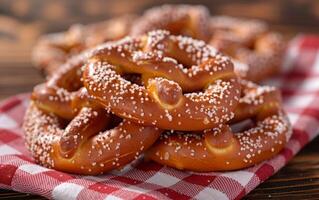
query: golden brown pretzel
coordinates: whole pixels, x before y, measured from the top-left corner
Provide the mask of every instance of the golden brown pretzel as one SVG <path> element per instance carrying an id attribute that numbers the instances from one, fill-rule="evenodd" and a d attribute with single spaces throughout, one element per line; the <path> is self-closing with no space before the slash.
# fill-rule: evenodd
<path id="1" fill-rule="evenodd" d="M 121 167 L 135 159 L 155 142 L 161 131 L 155 127 L 145 127 L 126 120 L 124 120 L 114 128 L 110 127 L 113 118 L 103 109 L 93 109 L 85 106 L 73 120 L 64 129 L 65 123 L 62 119 L 53 114 L 41 111 L 32 101 L 25 116 L 24 128 L 27 145 L 32 155 L 37 162 L 45 166 L 70 173 L 85 174 L 98 174 Z"/>
<path id="2" fill-rule="evenodd" d="M 183 5 L 164 5 L 152 8 L 147 10 L 141 17 L 137 19 L 134 25 L 131 30 L 131 35 L 136 36 L 145 34 L 150 31 L 161 29 L 167 30 L 176 35 L 185 35 L 197 39 L 208 41 L 210 36 L 208 24 L 209 20 L 209 12 L 207 8 L 203 6 Z"/>
<path id="3" fill-rule="evenodd" d="M 60 117 L 71 120 L 75 117 L 81 108 L 85 106 L 96 107 L 97 105 L 87 93 L 86 89 L 82 88 L 83 84 L 81 80 L 82 76 L 82 66 L 86 63 L 87 58 L 91 56 L 92 52 L 91 50 L 87 50 L 79 54 L 70 58 L 67 62 L 62 65 L 60 69 L 55 72 L 45 83 L 35 86 L 34 90 L 31 97 L 34 102 L 39 108 L 48 112 L 52 112 Z"/>
<path id="4" fill-rule="evenodd" d="M 211 18 L 210 24 L 211 34 L 211 39 L 210 43 L 219 50 L 236 60 L 234 67 L 236 72 L 238 73 L 240 77 L 253 81 L 258 81 L 263 80 L 279 72 L 282 62 L 285 47 L 285 43 L 281 35 L 277 33 L 269 31 L 269 27 L 264 22 L 257 20 L 247 20 L 238 18 L 223 16 L 215 16 Z"/>
<path id="5" fill-rule="evenodd" d="M 170 35 L 167 31 L 158 30 L 150 32 L 142 37 L 124 39 L 115 43 L 106 44 L 95 51 L 89 61 L 83 75 L 84 84 L 90 94 L 95 97 L 97 101 L 106 107 L 110 107 L 111 111 L 117 115 L 145 125 L 154 125 L 163 129 L 186 130 L 201 130 L 214 127 L 230 120 L 233 116 L 233 111 L 239 99 L 240 89 L 232 64 L 228 58 L 215 51 L 215 49 L 201 41 L 191 39 L 187 37 Z M 140 86 L 124 79 L 121 75 L 127 73 L 136 73 L 141 74 L 144 85 Z"/>
<path id="6" fill-rule="evenodd" d="M 33 60 L 36 66 L 43 70 L 46 74 L 50 75 L 53 73 L 65 62 L 73 55 L 77 54 L 85 49 L 90 48 L 97 45 L 102 43 L 108 41 L 116 40 L 123 37 L 128 34 L 132 21 L 136 17 L 132 16 L 124 16 L 122 17 L 115 18 L 101 22 L 87 25 L 76 24 L 71 26 L 66 32 L 50 34 L 43 36 L 36 45 L 33 54 Z"/>
<path id="7" fill-rule="evenodd" d="M 168 132 L 162 135 L 147 153 L 147 157 L 161 164 L 176 168 L 197 171 L 218 171 L 233 170 L 248 167 L 270 158 L 278 153 L 285 145 L 291 135 L 291 128 L 287 117 L 281 107 L 281 99 L 279 91 L 275 88 L 264 86 L 258 86 L 250 82 L 243 81 L 243 95 L 235 112 L 235 117 L 233 121 L 240 121 L 246 119 L 254 119 L 256 124 L 246 130 L 244 130 L 234 133 L 228 125 L 221 124 L 219 127 L 202 132 L 202 134 L 181 132 L 173 133 Z"/>
<path id="8" fill-rule="evenodd" d="M 36 161 L 45 166 L 54 168 L 63 171 L 82 174 L 97 174 L 121 167 L 133 160 L 142 152 L 155 142 L 162 130 L 155 127 L 147 127 L 125 120 L 118 124 L 113 124 L 115 117 L 93 99 L 82 86 L 81 78 L 82 74 L 81 67 L 86 59 L 91 52 L 89 51 L 71 59 L 57 72 L 51 77 L 47 83 L 37 86 L 32 94 L 32 101 L 25 116 L 24 129 L 28 146 L 32 154 Z"/>

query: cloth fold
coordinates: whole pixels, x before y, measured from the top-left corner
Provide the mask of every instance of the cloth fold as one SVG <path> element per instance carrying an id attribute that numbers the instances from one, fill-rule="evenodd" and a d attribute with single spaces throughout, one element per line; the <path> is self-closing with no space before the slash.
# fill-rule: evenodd
<path id="1" fill-rule="evenodd" d="M 119 171 L 113 171 L 104 175 L 96 176 L 81 176 L 64 173 L 35 164 L 25 146 L 21 127 L 25 110 L 28 104 L 29 94 L 23 94 L 12 97 L 0 103 L 0 188 L 41 195 L 51 199 L 184 199 L 240 199 L 280 169 L 306 144 L 319 134 L 319 36 L 311 35 L 300 35 L 290 42 L 285 59 L 283 72 L 266 83 L 279 87 L 282 91 L 285 109 L 293 126 L 293 135 L 284 149 L 275 157 L 256 166 L 241 170 L 228 172 L 197 173 L 177 170 L 159 165 L 153 162 L 140 159 Z"/>

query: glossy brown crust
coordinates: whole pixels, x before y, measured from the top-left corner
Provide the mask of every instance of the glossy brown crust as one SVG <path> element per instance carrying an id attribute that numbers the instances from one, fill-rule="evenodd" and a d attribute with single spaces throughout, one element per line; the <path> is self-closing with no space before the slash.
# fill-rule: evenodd
<path id="1" fill-rule="evenodd" d="M 98 102 L 109 108 L 117 115 L 144 125 L 154 125 L 163 129 L 186 130 L 200 130 L 215 127 L 219 124 L 229 121 L 233 116 L 233 111 L 239 99 L 240 93 L 240 88 L 230 60 L 202 41 L 195 40 L 188 37 L 171 35 L 166 31 L 150 31 L 147 36 L 124 39 L 115 43 L 106 44 L 95 51 L 88 62 L 83 75 L 84 84 L 90 95 L 94 96 Z M 124 79 L 121 75 L 127 73 L 140 73 L 145 85 L 138 85 Z M 204 92 L 194 92 L 202 89 Z"/>
<path id="2" fill-rule="evenodd" d="M 113 128 L 106 130 L 113 119 L 104 109 L 94 109 L 86 107 L 82 108 L 78 115 L 64 128 L 63 120 L 52 113 L 50 114 L 40 110 L 32 101 L 25 115 L 24 126 L 26 142 L 31 153 L 37 162 L 44 166 L 71 173 L 97 175 L 115 169 L 120 168 L 138 158 L 141 153 L 152 145 L 160 135 L 161 131 L 155 127 L 144 127 L 126 120 L 123 120 L 120 124 Z"/>
<path id="3" fill-rule="evenodd" d="M 155 7 L 147 10 L 142 16 L 138 18 L 132 27 L 130 34 L 133 36 L 137 36 L 145 34 L 150 31 L 161 29 L 170 31 L 173 35 L 183 35 L 191 37 L 195 39 L 203 40 L 208 41 L 210 37 L 208 24 L 209 20 L 209 12 L 207 8 L 199 5 L 195 6 L 189 5 L 163 5 L 161 6 Z"/>
<path id="4" fill-rule="evenodd" d="M 71 57 L 86 49 L 90 48 L 107 41 L 117 40 L 127 35 L 135 16 L 125 16 L 116 18 L 97 23 L 86 25 L 77 24 L 73 25 L 65 32 L 50 34 L 44 36 L 40 38 L 33 51 L 33 61 L 36 66 L 44 71 L 48 75 L 55 73 L 58 68 Z"/>
<path id="5" fill-rule="evenodd" d="M 152 30 L 162 29 L 170 31 L 173 35 L 185 35 L 197 39 L 204 40 L 217 48 L 221 51 L 234 59 L 236 73 L 241 77 L 256 82 L 263 80 L 279 72 L 280 71 L 286 44 L 282 37 L 279 33 L 272 32 L 266 23 L 258 20 L 237 18 L 224 16 L 215 16 L 211 17 L 207 8 L 203 6 L 185 5 L 165 5 L 148 9 L 141 17 L 127 16 L 116 18 L 99 23 L 84 26 L 80 25 L 73 25 L 67 32 L 47 35 L 40 39 L 34 50 L 33 57 L 34 63 L 49 75 L 53 73 L 70 57 L 88 48 L 104 42 L 116 40 L 127 35 L 136 36 L 142 35 Z"/>
<path id="6" fill-rule="evenodd" d="M 35 87 L 31 97 L 32 101 L 25 116 L 24 127 L 27 143 L 30 151 L 37 162 L 45 166 L 72 173 L 85 174 L 97 174 L 121 167 L 137 158 L 139 154 L 156 141 L 162 131 L 155 127 L 149 127 L 136 124 L 127 120 L 124 120 L 113 128 L 115 118 L 105 108 L 95 101 L 95 98 L 90 96 L 84 87 L 81 79 L 82 75 L 82 66 L 92 52 L 89 50 L 77 56 L 70 59 L 54 74 L 49 79 L 46 83 L 39 85 Z"/>
<path id="7" fill-rule="evenodd" d="M 235 70 L 240 77 L 253 81 L 261 81 L 279 72 L 281 68 L 285 47 L 286 46 L 285 42 L 280 34 L 270 31 L 268 25 L 259 20 L 245 19 L 223 16 L 215 16 L 210 19 L 211 39 L 210 44 L 212 45 L 222 52 L 236 60 L 235 65 Z"/>
<path id="8" fill-rule="evenodd" d="M 235 170 L 248 167 L 259 163 L 277 154 L 285 145 L 292 133 L 290 124 L 285 113 L 282 111 L 280 94 L 278 90 L 274 88 L 263 86 L 257 86 L 249 82 L 243 81 L 243 95 L 237 108 L 234 122 L 249 119 L 254 120 L 256 124 L 244 130 L 234 133 L 228 125 L 221 125 L 213 129 L 204 131 L 200 134 L 191 132 L 189 133 L 185 132 L 165 133 L 160 138 L 147 153 L 147 157 L 161 164 L 179 169 L 196 171 L 200 172 L 219 171 Z"/>
<path id="9" fill-rule="evenodd" d="M 60 117 L 70 120 L 74 118 L 82 107 L 86 106 L 95 107 L 99 107 L 88 94 L 85 88 L 82 88 L 83 84 L 81 80 L 82 76 L 82 67 L 90 56 L 92 55 L 92 50 L 86 50 L 80 54 L 71 58 L 65 63 L 49 78 L 47 82 L 35 86 L 32 94 L 31 98 L 34 102 L 39 108 L 48 112 L 54 113 Z"/>

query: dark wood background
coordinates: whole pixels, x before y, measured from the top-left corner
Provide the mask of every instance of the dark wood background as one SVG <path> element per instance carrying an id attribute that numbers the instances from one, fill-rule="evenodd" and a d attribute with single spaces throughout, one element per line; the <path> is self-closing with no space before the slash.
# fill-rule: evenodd
<path id="1" fill-rule="evenodd" d="M 243 0 L 232 1 L 214 0 L 180 1 L 126 0 L 72 0 L 68 1 L 58 0 L 0 0 L 0 100 L 22 92 L 30 92 L 35 84 L 45 81 L 43 77 L 32 65 L 30 61 L 30 56 L 33 45 L 39 36 L 44 33 L 60 31 L 64 30 L 74 23 L 87 23 L 94 22 L 123 14 L 132 13 L 140 14 L 147 8 L 165 3 L 177 3 L 204 4 L 209 8 L 212 14 L 222 14 L 236 16 L 259 18 L 265 20 L 271 24 L 272 28 L 282 32 L 288 40 L 299 33 L 314 33 L 319 34 L 319 0 L 271 0 L 265 1 L 257 0 L 253 1 Z M 249 199 L 310 199 L 319 198 L 319 139 L 316 139 L 305 147 L 287 166 L 274 176 L 258 187 L 245 198 Z M 42 199 L 42 197 L 3 190 L 0 190 L 0 199 Z"/>

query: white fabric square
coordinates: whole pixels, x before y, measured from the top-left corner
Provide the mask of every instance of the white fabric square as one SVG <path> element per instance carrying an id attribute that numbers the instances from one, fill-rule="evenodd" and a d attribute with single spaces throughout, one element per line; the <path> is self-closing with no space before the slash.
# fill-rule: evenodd
<path id="1" fill-rule="evenodd" d="M 229 172 L 221 174 L 222 176 L 230 178 L 237 181 L 238 182 L 243 186 L 246 186 L 247 184 L 251 179 L 254 175 L 255 174 L 250 172 L 244 171 L 236 171 L 234 172 Z"/>
<path id="2" fill-rule="evenodd" d="M 137 193 L 146 193 L 150 191 L 150 190 L 144 188 L 138 187 L 134 185 L 131 186 L 127 187 L 126 186 L 125 190 L 130 191 Z"/>
<path id="3" fill-rule="evenodd" d="M 109 195 L 103 200 L 123 200 L 121 198 L 111 195 Z"/>
<path id="4" fill-rule="evenodd" d="M 66 200 L 64 199 L 72 200 L 76 200 L 78 195 L 84 187 L 73 183 L 62 183 L 54 188 L 52 192 L 52 198 L 58 200 Z"/>
<path id="5" fill-rule="evenodd" d="M 5 114 L 0 114 L 0 128 L 6 129 L 10 129 L 15 128 L 17 127 L 17 123 Z"/>
<path id="6" fill-rule="evenodd" d="M 297 37 L 293 39 L 290 43 L 290 45 L 288 49 L 283 62 L 281 71 L 285 72 L 290 70 L 293 65 L 296 61 L 296 58 L 298 58 L 298 55 L 300 51 L 299 44 L 300 44 L 300 40 L 301 38 L 297 36 Z"/>
<path id="7" fill-rule="evenodd" d="M 21 154 L 20 152 L 13 148 L 5 144 L 4 145 L 0 145 L 0 156 L 5 155 L 20 154 Z"/>
<path id="8" fill-rule="evenodd" d="M 307 95 L 301 95 L 295 96 L 290 98 L 285 101 L 285 106 L 293 107 L 296 108 L 296 107 L 299 108 L 303 108 L 307 106 L 314 100 L 315 96 L 313 94 L 309 94 Z"/>
<path id="9" fill-rule="evenodd" d="M 19 169 L 31 174 L 37 174 L 42 172 L 49 171 L 50 169 L 34 164 L 24 164 L 26 165 L 21 165 L 19 168 Z"/>
<path id="10" fill-rule="evenodd" d="M 229 199 L 226 194 L 218 190 L 212 188 L 208 188 L 208 187 L 204 189 L 199 193 L 197 195 L 195 198 L 195 199 L 204 200 L 210 199 L 213 200 L 227 200 Z"/>
<path id="11" fill-rule="evenodd" d="M 28 98 L 26 100 L 25 98 L 22 102 L 22 105 L 26 108 L 28 108 L 30 102 Z"/>
<path id="12" fill-rule="evenodd" d="M 157 173 L 146 181 L 146 182 L 158 185 L 165 187 L 169 187 L 175 184 L 181 180 L 177 178 L 161 172 L 157 172 Z"/>
<path id="13" fill-rule="evenodd" d="M 308 91 L 318 91 L 319 89 L 319 84 L 315 84 L 318 82 L 318 78 L 316 77 L 308 77 L 307 79 L 303 80 L 301 81 L 303 82 L 297 81 L 296 80 L 295 86 L 299 89 L 297 90 Z M 295 87 L 294 89 L 296 89 Z"/>
<path id="14" fill-rule="evenodd" d="M 98 176 L 84 176 L 81 178 L 88 180 L 97 182 L 101 182 L 107 180 L 105 178 L 101 178 Z"/>
<path id="15" fill-rule="evenodd" d="M 313 68 L 313 72 L 315 73 L 319 73 L 319 50 L 318 53 L 317 53 Z"/>
<path id="16" fill-rule="evenodd" d="M 300 115 L 298 114 L 293 113 L 289 112 L 288 115 L 289 121 L 290 121 L 292 125 L 294 125 L 300 117 Z"/>

